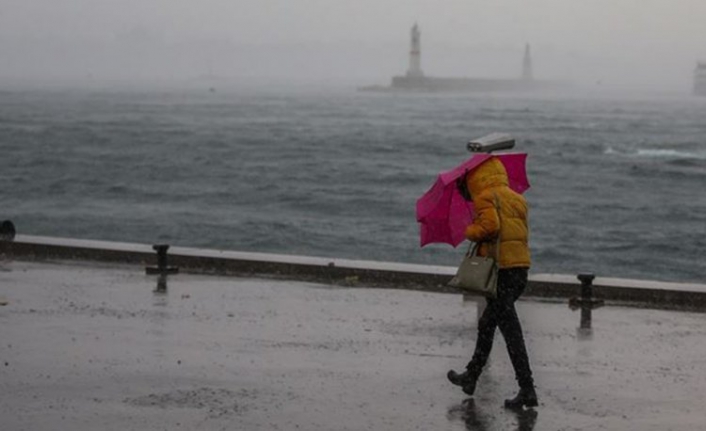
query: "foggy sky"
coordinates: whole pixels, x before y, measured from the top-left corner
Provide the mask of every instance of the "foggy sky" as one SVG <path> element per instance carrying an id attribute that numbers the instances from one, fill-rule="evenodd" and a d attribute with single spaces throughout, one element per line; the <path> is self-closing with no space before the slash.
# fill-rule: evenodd
<path id="1" fill-rule="evenodd" d="M 422 30 L 422 68 L 428 76 L 519 76 L 524 43 L 531 43 L 536 77 L 568 79 L 591 85 L 632 87 L 670 91 L 688 91 L 696 60 L 706 60 L 706 0 L 197 0 L 0 0 L 0 81 L 43 79 L 86 80 L 174 80 L 214 78 L 242 81 L 336 82 L 362 85 L 387 83 L 392 75 L 406 72 L 410 27 L 417 21 Z"/>

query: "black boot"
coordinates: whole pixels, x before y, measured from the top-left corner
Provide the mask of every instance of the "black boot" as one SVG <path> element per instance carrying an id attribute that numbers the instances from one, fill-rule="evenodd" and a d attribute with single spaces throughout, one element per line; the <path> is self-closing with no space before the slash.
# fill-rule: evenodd
<path id="1" fill-rule="evenodd" d="M 522 387 L 516 397 L 512 399 L 507 399 L 504 404 L 506 408 L 511 409 L 520 409 L 524 406 L 529 407 L 538 407 L 538 401 L 537 396 L 533 386 L 525 386 L 527 387 Z"/>
<path id="2" fill-rule="evenodd" d="M 453 384 L 461 387 L 464 393 L 470 396 L 472 396 L 475 390 L 476 384 L 478 377 L 478 373 L 474 373 L 468 370 L 462 373 L 458 373 L 454 370 L 450 370 L 447 374 L 448 380 Z"/>

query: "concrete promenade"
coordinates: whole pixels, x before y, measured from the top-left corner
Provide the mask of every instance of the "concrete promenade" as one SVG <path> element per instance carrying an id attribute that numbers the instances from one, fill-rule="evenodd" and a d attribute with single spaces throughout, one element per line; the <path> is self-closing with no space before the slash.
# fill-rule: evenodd
<path id="1" fill-rule="evenodd" d="M 4 430 L 317 430 L 698 430 L 706 428 L 706 314 L 609 306 L 594 311 L 592 332 L 578 330 L 579 314 L 570 310 L 564 300 L 521 300 L 517 306 L 525 330 L 540 397 L 540 408 L 516 413 L 503 410 L 501 401 L 517 391 L 501 335 L 497 336 L 490 366 L 480 380 L 476 398 L 469 400 L 445 379 L 446 370 L 464 366 L 475 339 L 476 305 L 455 294 L 368 287 L 360 281 L 353 286 L 255 277 L 231 277 L 184 274 L 169 276 L 167 292 L 154 292 L 158 277 L 145 275 L 143 266 L 133 264 L 70 262 L 61 263 L 0 260 L 0 295 L 8 304 L 0 307 L 0 429 Z"/>

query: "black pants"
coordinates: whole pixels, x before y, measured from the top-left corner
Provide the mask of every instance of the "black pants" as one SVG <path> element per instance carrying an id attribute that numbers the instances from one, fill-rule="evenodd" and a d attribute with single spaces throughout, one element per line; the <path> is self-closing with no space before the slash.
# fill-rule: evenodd
<path id="1" fill-rule="evenodd" d="M 473 356 L 467 367 L 470 373 L 479 375 L 486 364 L 492 348 L 496 328 L 498 326 L 505 340 L 507 348 L 515 373 L 516 378 L 520 387 L 533 387 L 533 380 L 521 325 L 514 304 L 523 292 L 527 284 L 528 272 L 526 268 L 499 269 L 498 276 L 497 299 L 487 299 L 487 305 L 478 323 L 478 335 Z"/>

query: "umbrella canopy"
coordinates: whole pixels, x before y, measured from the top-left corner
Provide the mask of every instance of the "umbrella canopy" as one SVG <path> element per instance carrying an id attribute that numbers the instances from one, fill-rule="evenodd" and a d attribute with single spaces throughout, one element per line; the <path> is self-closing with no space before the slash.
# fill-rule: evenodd
<path id="1" fill-rule="evenodd" d="M 502 162 L 507 172 L 509 181 L 509 187 L 520 194 L 529 188 L 525 165 L 527 153 L 503 153 L 501 154 L 477 154 L 453 169 L 440 173 L 432 187 L 422 196 L 417 200 L 416 207 L 417 220 L 420 224 L 420 247 L 432 243 L 446 243 L 455 247 L 465 239 L 465 228 L 472 222 L 474 208 L 473 203 L 465 200 L 456 187 L 456 180 L 477 167 L 490 158 L 495 156 Z"/>

